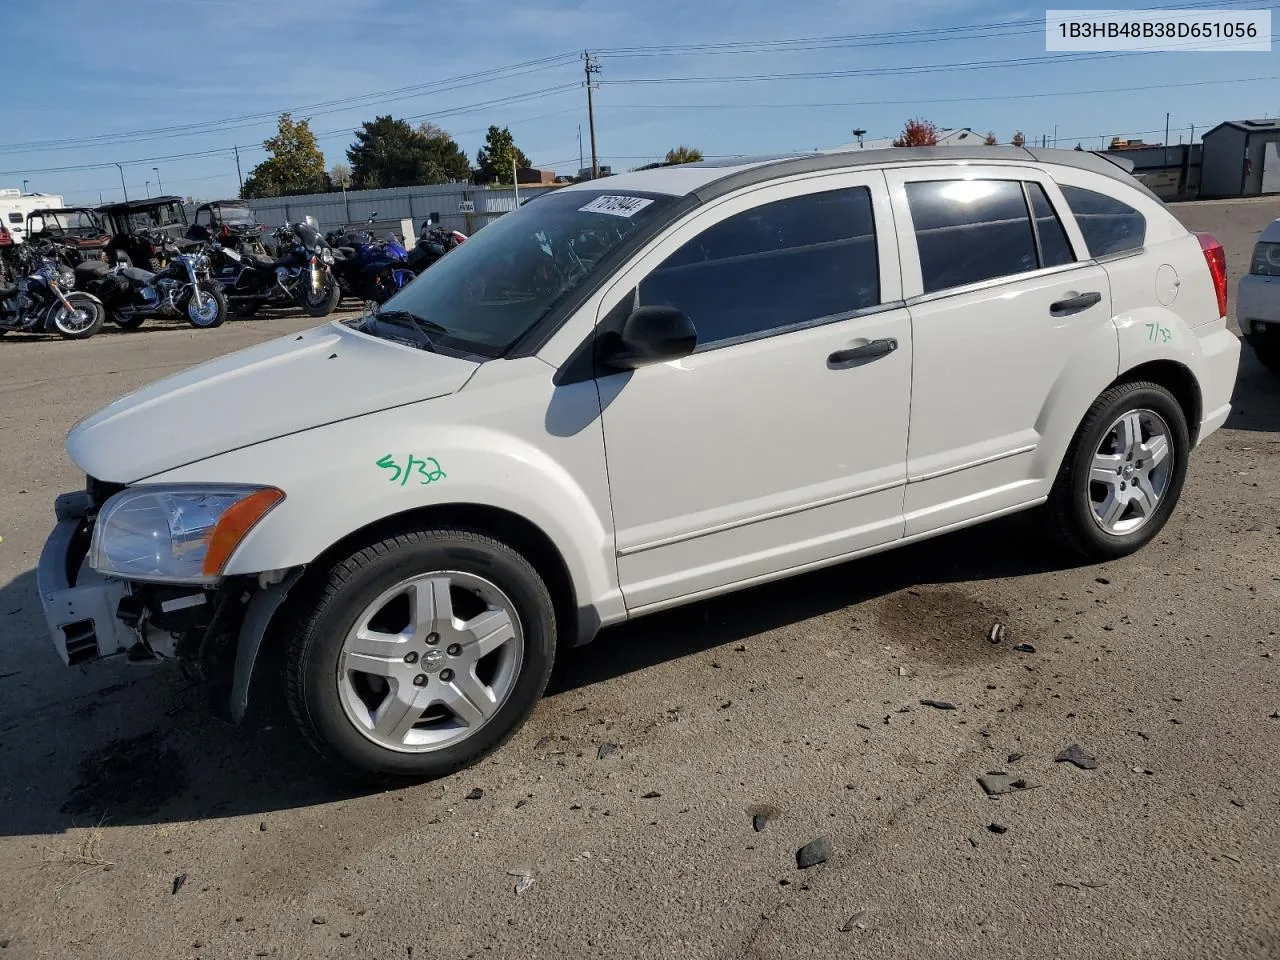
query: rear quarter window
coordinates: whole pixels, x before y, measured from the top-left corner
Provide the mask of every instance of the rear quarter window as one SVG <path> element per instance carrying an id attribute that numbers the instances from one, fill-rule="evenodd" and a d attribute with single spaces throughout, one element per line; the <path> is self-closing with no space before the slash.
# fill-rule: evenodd
<path id="1" fill-rule="evenodd" d="M 11 212 L 8 215 L 9 222 L 13 224 L 22 225 L 24 222 L 24 216 L 20 213 Z"/>
<path id="2" fill-rule="evenodd" d="M 1095 258 L 1140 249 L 1145 245 L 1147 222 L 1142 213 L 1127 204 L 1108 195 L 1087 189 L 1060 183 L 1061 190 L 1086 242 L 1090 256 Z"/>

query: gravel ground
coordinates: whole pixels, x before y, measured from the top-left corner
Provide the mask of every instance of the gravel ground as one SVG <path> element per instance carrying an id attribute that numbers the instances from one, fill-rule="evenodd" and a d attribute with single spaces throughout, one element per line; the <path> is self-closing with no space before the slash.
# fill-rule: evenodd
<path id="1" fill-rule="evenodd" d="M 0 536 L 0 958 L 346 957 L 953 958 L 958 956 L 1144 958 L 1280 957 L 1280 831 L 1274 785 L 1280 777 L 1280 616 L 1280 381 L 1245 354 L 1231 422 L 1197 453 L 1180 507 L 1161 538 L 1135 557 L 1102 566 L 1064 567 L 1041 549 L 1021 517 L 616 628 L 564 660 L 528 726 L 491 760 L 446 781 L 385 793 L 349 793 L 327 781 L 293 737 L 273 687 L 263 686 L 252 724 L 236 732 L 206 719 L 200 697 L 172 668 L 111 663 L 66 670 L 45 641 L 31 572 L 52 519 L 53 496 L 81 482 L 61 447 L 66 429 L 113 397 L 195 362 L 314 323 L 279 317 L 199 332 L 173 325 L 68 344 L 8 336 L 0 346 Z M 1212 230 L 1228 246 L 1233 291 L 1257 231 L 1280 213 L 1280 200 L 1176 206 L 1188 226 Z M 1024 780 L 1028 789 L 988 798 L 976 778 L 996 770 Z M 796 850 L 820 837 L 830 842 L 827 862 L 801 871 Z M 1072 743 L 1097 762 L 1091 770 L 1054 759 Z M 994 623 L 1008 628 L 1002 644 L 987 642 Z"/>

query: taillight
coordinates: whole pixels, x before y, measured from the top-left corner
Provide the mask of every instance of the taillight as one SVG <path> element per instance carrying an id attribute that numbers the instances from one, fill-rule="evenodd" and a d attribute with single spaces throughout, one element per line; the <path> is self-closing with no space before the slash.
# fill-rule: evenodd
<path id="1" fill-rule="evenodd" d="M 1227 313 L 1227 277 L 1225 253 L 1224 247 L 1210 232 L 1196 232 L 1199 241 L 1207 263 L 1214 285 L 1220 317 L 1225 317 Z"/>
<path id="2" fill-rule="evenodd" d="M 12 236 L 6 227 L 0 224 L 0 246 L 9 246 L 13 245 L 13 240 Z"/>

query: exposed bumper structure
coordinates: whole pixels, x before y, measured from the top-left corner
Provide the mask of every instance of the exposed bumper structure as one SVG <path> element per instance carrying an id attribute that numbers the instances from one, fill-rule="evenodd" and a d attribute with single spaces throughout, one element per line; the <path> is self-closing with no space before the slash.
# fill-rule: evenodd
<path id="1" fill-rule="evenodd" d="M 63 662 L 73 666 L 125 651 L 137 641 L 137 634 L 118 619 L 116 613 L 120 599 L 130 591 L 126 583 L 102 577 L 85 564 L 83 558 L 74 561 L 72 553 L 81 535 L 80 528 L 89 505 L 88 493 L 79 492 L 60 495 L 55 502 L 57 522 L 42 551 L 37 569 L 37 587 L 51 640 Z"/>

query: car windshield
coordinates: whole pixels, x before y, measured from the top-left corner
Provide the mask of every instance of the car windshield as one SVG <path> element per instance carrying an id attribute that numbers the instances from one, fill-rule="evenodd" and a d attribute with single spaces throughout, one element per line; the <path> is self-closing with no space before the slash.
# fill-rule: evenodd
<path id="1" fill-rule="evenodd" d="M 221 205 L 215 208 L 216 216 L 221 223 L 235 225 L 257 225 L 254 215 L 249 205 Z"/>
<path id="2" fill-rule="evenodd" d="M 467 239 L 386 302 L 380 312 L 395 316 L 398 323 L 415 317 L 434 342 L 491 357 L 499 356 L 592 274 L 602 259 L 628 237 L 662 214 L 677 199 L 667 195 L 575 190 L 550 195 L 502 216 Z M 377 336 L 378 322 L 366 325 Z"/>
<path id="3" fill-rule="evenodd" d="M 182 222 L 175 204 L 166 204 L 156 207 L 152 207 L 134 211 L 128 214 L 128 222 L 134 230 L 149 230 Z"/>

